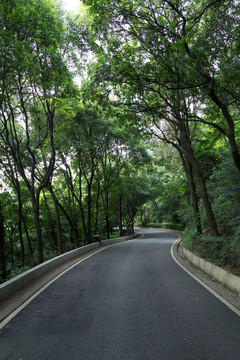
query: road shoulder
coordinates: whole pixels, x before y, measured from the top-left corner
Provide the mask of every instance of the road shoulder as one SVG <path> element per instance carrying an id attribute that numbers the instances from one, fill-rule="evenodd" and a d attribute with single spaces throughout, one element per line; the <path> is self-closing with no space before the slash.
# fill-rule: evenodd
<path id="1" fill-rule="evenodd" d="M 140 234 L 136 233 L 133 235 L 119 238 L 104 240 L 101 242 L 101 246 L 84 252 L 73 258 L 64 262 L 59 265 L 54 267 L 43 275 L 32 281 L 27 285 L 24 286 L 2 301 L 0 301 L 0 329 L 7 320 L 6 319 L 10 317 L 20 309 L 32 300 L 36 295 L 42 291 L 54 281 L 56 280 L 66 272 L 76 265 L 82 261 L 103 250 L 109 247 L 109 246 L 113 246 L 125 241 L 129 241 L 137 239 L 143 236 Z"/>
<path id="2" fill-rule="evenodd" d="M 191 276 L 195 278 L 199 283 L 210 291 L 213 295 L 217 297 L 227 306 L 239 316 L 240 316 L 240 300 L 239 296 L 220 283 L 210 276 L 205 273 L 196 266 L 191 263 L 184 255 L 183 252 L 181 238 L 173 244 L 171 251 L 172 256 L 175 262 L 185 271 Z"/>
<path id="3" fill-rule="evenodd" d="M 62 274 L 80 261 L 86 258 L 99 251 L 99 250 L 99 248 L 87 252 L 58 266 L 53 269 L 37 279 L 33 281 L 28 285 L 25 286 L 11 296 L 5 300 L 0 302 L 0 323 L 24 303 L 47 284 L 53 280 L 61 274 Z M 100 248 L 102 251 L 106 246 Z"/>

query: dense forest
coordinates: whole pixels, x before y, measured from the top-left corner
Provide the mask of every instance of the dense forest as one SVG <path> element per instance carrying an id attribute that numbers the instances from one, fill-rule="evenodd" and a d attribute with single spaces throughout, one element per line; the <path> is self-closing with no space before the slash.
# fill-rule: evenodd
<path id="1" fill-rule="evenodd" d="M 0 157 L 0 282 L 50 258 L 67 251 L 93 242 L 97 233 L 102 239 L 134 233 L 134 226 L 164 227 L 184 231 L 183 238 L 185 246 L 199 255 L 238 274 L 240 273 L 240 123 L 239 119 L 240 79 L 240 3 L 236 0 L 111 0 L 82 0 L 76 13 L 67 13 L 59 1 L 52 0 L 1 0 L 0 8 Z"/>

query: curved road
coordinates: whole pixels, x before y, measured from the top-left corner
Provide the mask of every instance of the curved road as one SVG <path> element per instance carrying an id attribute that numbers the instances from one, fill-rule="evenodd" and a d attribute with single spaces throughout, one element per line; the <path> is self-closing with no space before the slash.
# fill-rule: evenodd
<path id="1" fill-rule="evenodd" d="M 121 243 L 108 247 L 83 261 L 67 272 L 52 284 L 11 320 L 0 332 L 0 360 L 7 360 L 119 360 L 240 360 L 240 318 L 186 273 L 175 263 L 170 254 L 171 245 L 177 238 L 177 234 L 152 230 L 143 230 L 144 238 Z"/>

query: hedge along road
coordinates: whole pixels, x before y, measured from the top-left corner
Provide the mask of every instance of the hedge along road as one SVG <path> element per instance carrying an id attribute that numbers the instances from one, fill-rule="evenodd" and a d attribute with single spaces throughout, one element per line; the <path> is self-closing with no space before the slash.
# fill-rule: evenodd
<path id="1" fill-rule="evenodd" d="M 49 359 L 96 360 L 240 360 L 240 318 L 178 266 L 173 260 L 170 254 L 171 245 L 178 238 L 177 234 L 152 230 L 142 230 L 143 238 L 129 241 L 108 247 L 75 266 L 54 282 L 31 302 L 6 325 L 0 331 L 0 359 L 35 360 Z"/>

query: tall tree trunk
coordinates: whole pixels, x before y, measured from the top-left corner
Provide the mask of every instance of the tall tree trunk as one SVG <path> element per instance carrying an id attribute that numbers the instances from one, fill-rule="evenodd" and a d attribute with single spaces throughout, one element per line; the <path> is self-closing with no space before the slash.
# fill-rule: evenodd
<path id="1" fill-rule="evenodd" d="M 187 179 L 189 191 L 190 193 L 191 202 L 194 213 L 194 217 L 198 234 L 202 234 L 202 228 L 200 218 L 200 214 L 199 209 L 197 192 L 193 175 L 193 171 L 191 163 L 184 156 L 182 152 L 178 148 L 182 162 Z"/>
<path id="2" fill-rule="evenodd" d="M 17 194 L 18 204 L 18 222 L 17 220 L 20 245 L 21 253 L 20 263 L 23 265 L 25 260 L 25 251 L 23 235 L 22 226 L 23 213 L 22 208 L 23 210 L 22 199 L 21 190 L 19 182 L 18 173 L 16 168 L 17 167 L 12 164 L 10 157 L 9 159 L 9 153 L 7 157 L 8 159 L 8 166 L 5 167 L 6 171 L 9 172 L 8 177 L 10 180 L 15 189 Z M 4 162 L 3 165 L 4 167 Z"/>
<path id="3" fill-rule="evenodd" d="M 6 268 L 5 249 L 5 237 L 4 220 L 4 216 L 2 212 L 1 202 L 0 204 L 0 280 L 5 280 L 6 278 Z"/>
<path id="4" fill-rule="evenodd" d="M 42 190 L 45 204 L 45 206 L 49 215 L 50 225 L 51 230 L 52 234 L 52 240 L 54 248 L 55 250 L 57 247 L 57 238 L 55 232 L 55 223 L 53 223 L 52 218 L 52 213 L 49 206 L 46 195 L 44 189 Z"/>
<path id="5" fill-rule="evenodd" d="M 218 231 L 216 222 L 215 218 L 209 198 L 206 187 L 205 179 L 200 167 L 199 163 L 195 156 L 189 139 L 187 135 L 185 126 L 184 121 L 179 121 L 179 125 L 181 144 L 184 154 L 190 162 L 197 177 L 199 189 L 199 194 L 203 202 L 205 209 L 208 221 L 209 230 L 211 235 L 213 236 L 217 236 L 218 235 Z"/>
<path id="6" fill-rule="evenodd" d="M 233 159 L 235 164 L 239 171 L 240 169 L 240 156 L 238 147 L 236 141 L 234 131 L 234 127 L 233 125 L 231 130 L 229 130 L 227 137 L 228 137 L 230 146 Z"/>
<path id="7" fill-rule="evenodd" d="M 62 234 L 60 217 L 59 210 L 58 202 L 54 192 L 52 188 L 52 185 L 49 183 L 47 187 L 47 188 L 51 195 L 52 199 L 54 203 L 55 213 L 57 229 L 57 236 L 58 250 L 58 254 L 62 254 L 63 252 L 63 247 Z"/>
<path id="8" fill-rule="evenodd" d="M 10 251 L 11 265 L 13 269 L 14 267 L 15 264 L 14 263 L 15 258 L 14 255 L 13 244 L 12 231 L 11 231 L 9 239 L 10 241 Z"/>
<path id="9" fill-rule="evenodd" d="M 72 210 L 72 214 L 69 215 L 65 209 L 59 201 L 58 200 L 58 205 L 62 212 L 66 218 L 71 228 L 71 230 L 74 235 L 77 247 L 81 246 L 78 230 L 78 227 L 76 219 L 75 202 L 76 200 L 78 203 L 78 199 L 74 191 L 73 181 L 71 171 L 71 169 L 66 160 L 65 156 L 62 153 L 61 156 L 63 162 L 65 166 L 64 174 L 67 185 L 69 202 L 70 202 L 70 207 Z"/>
<path id="10" fill-rule="evenodd" d="M 91 184 L 88 184 L 88 193 L 87 206 L 88 210 L 87 208 L 88 213 L 87 224 L 88 242 L 89 245 L 92 241 L 93 243 L 92 234 L 91 226 L 92 214 L 92 207 L 91 190 Z"/>
<path id="11" fill-rule="evenodd" d="M 77 228 L 77 227 L 76 223 L 75 225 L 71 218 L 66 211 L 60 202 L 57 199 L 58 205 L 59 207 L 62 212 L 66 218 L 69 224 L 74 235 L 75 240 L 76 242 L 76 246 L 79 247 L 80 245 L 79 236 Z"/>
<path id="12" fill-rule="evenodd" d="M 87 245 L 88 243 L 88 235 L 87 228 L 85 220 L 85 216 L 83 206 L 82 201 L 83 200 L 79 199 L 79 203 L 81 219 L 83 231 L 84 239 L 84 245 Z"/>
<path id="13" fill-rule="evenodd" d="M 218 236 L 218 230 L 216 222 L 211 203 L 209 199 L 209 198 L 206 187 L 205 179 L 201 170 L 198 162 L 197 159 L 190 154 L 189 158 L 191 163 L 193 167 L 198 180 L 199 194 L 203 202 L 205 209 L 208 221 L 209 229 L 211 235 L 214 236 Z"/>
<path id="14" fill-rule="evenodd" d="M 25 218 L 22 212 L 22 221 L 24 228 L 25 233 L 27 238 L 28 247 L 30 255 L 33 256 L 33 251 L 31 241 L 29 234 L 29 233 L 26 222 Z"/>
<path id="15" fill-rule="evenodd" d="M 82 182 L 81 184 L 82 178 L 82 172 L 83 171 L 79 170 L 79 197 L 76 198 L 78 202 L 80 210 L 81 219 L 83 231 L 84 239 L 84 244 L 87 245 L 88 243 L 88 235 L 86 223 L 85 219 L 85 215 L 83 206 L 82 197 L 83 197 L 82 190 Z M 75 195 L 74 193 L 73 195 Z M 80 166 L 79 167 L 80 169 Z"/>
<path id="16" fill-rule="evenodd" d="M 122 237 L 123 235 L 123 228 L 122 224 L 123 220 L 122 213 L 122 196 L 123 195 L 119 194 L 119 236 Z"/>
<path id="17" fill-rule="evenodd" d="M 95 219 L 94 230 L 94 234 L 96 234 L 96 236 L 99 232 L 99 223 L 98 225 L 99 219 L 99 205 L 100 191 L 100 187 L 98 182 L 98 189 L 96 201 L 95 204 L 96 202 L 96 212 Z"/>
<path id="18" fill-rule="evenodd" d="M 106 229 L 107 237 L 109 240 L 110 236 L 110 230 L 109 213 L 109 202 L 108 191 L 105 191 L 105 202 L 104 200 L 105 207 L 104 205 L 105 213 Z"/>
<path id="19" fill-rule="evenodd" d="M 36 196 L 33 193 L 32 196 L 32 205 L 33 209 L 34 223 L 36 235 L 37 253 L 37 264 L 41 264 L 43 261 L 43 250 L 42 231 L 40 222 L 40 218 L 39 199 L 40 194 L 38 190 Z"/>
<path id="20" fill-rule="evenodd" d="M 132 234 L 134 234 L 134 218 L 132 218 Z"/>
<path id="21" fill-rule="evenodd" d="M 21 192 L 18 180 L 18 178 L 16 182 L 16 186 L 18 201 L 18 226 L 19 236 L 21 251 L 21 264 L 24 264 L 25 258 L 25 253 L 23 236 L 22 227 L 22 220 L 23 216 L 22 209 L 22 201 Z"/>

